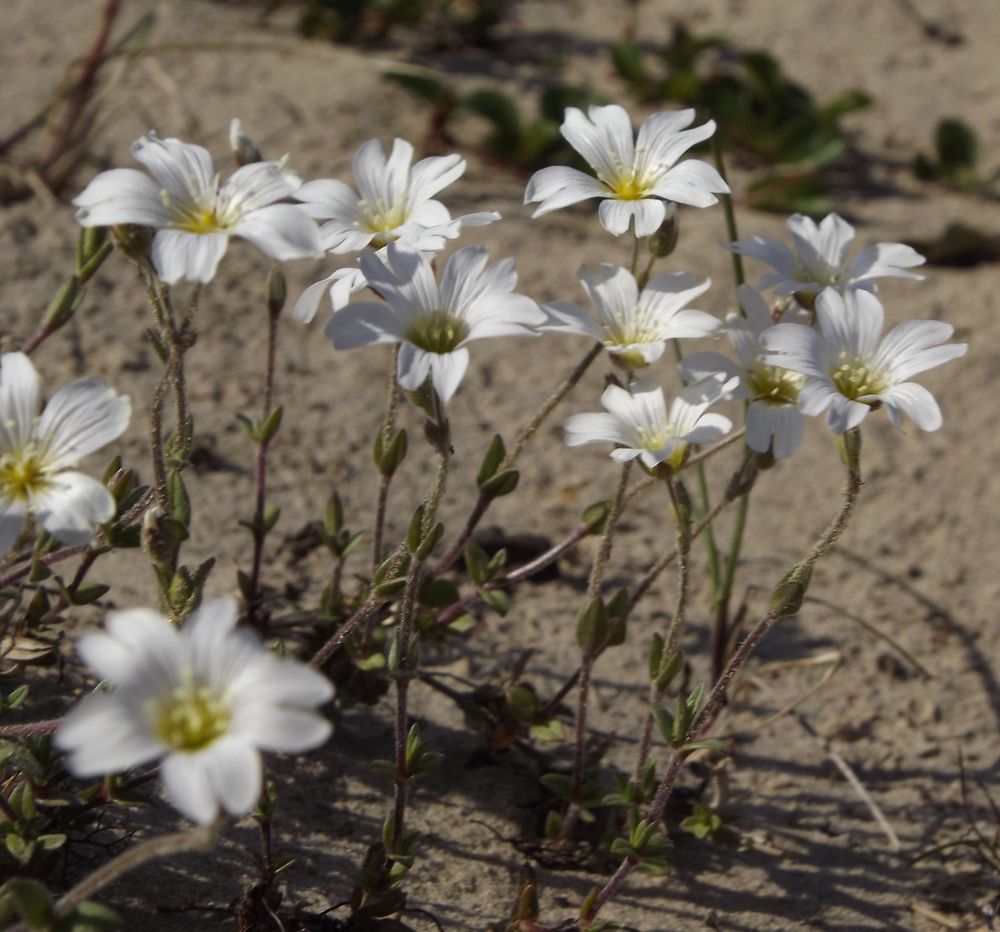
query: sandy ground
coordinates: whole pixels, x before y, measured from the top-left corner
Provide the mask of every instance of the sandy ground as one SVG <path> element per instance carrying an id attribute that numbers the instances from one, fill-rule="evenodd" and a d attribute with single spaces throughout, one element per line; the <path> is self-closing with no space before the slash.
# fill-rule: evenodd
<path id="1" fill-rule="evenodd" d="M 721 728 L 735 736 L 723 810 L 737 815 L 735 852 L 677 836 L 671 876 L 631 882 L 607 914 L 634 929 L 985 929 L 997 904 L 997 880 L 965 848 L 912 864 L 915 854 L 966 832 L 957 761 L 996 789 L 1000 764 L 1000 660 L 994 607 L 999 595 L 995 410 L 989 392 L 997 384 L 998 272 L 984 265 L 971 270 L 930 269 L 925 283 L 889 282 L 881 291 L 891 320 L 935 316 L 950 321 L 971 347 L 967 358 L 925 376 L 945 412 L 941 432 L 896 434 L 881 415 L 865 422 L 863 506 L 843 542 L 818 570 L 811 593 L 817 600 L 771 635 Z M 561 0 L 520 3 L 495 55 L 458 50 L 447 57 L 422 56 L 405 42 L 371 53 L 298 39 L 287 11 L 261 26 L 250 4 L 127 2 L 122 25 L 154 9 L 156 54 L 138 60 L 110 87 L 93 165 L 80 174 L 79 187 L 102 165 L 129 165 L 128 143 L 150 128 L 208 145 L 222 159 L 229 119 L 236 115 L 268 154 L 287 152 L 303 177 L 348 177 L 351 153 L 370 136 L 423 138 L 423 111 L 378 76 L 390 58 L 447 68 L 464 87 L 492 78 L 520 97 L 557 68 L 629 104 L 599 49 L 618 33 L 619 4 Z M 1000 20 L 994 0 L 913 0 L 964 40 L 954 47 L 928 39 L 900 1 L 709 0 L 689 25 L 772 50 L 820 98 L 860 86 L 876 96 L 876 106 L 847 120 L 861 150 L 880 157 L 878 191 L 846 195 L 840 204 L 864 243 L 935 236 L 950 219 L 1000 230 L 1000 203 L 920 184 L 903 166 L 945 115 L 961 115 L 978 127 L 990 170 L 1000 144 Z M 409 898 L 451 930 L 478 930 L 507 916 L 522 855 L 502 838 L 533 833 L 540 799 L 532 763 L 515 755 L 482 767 L 481 743 L 449 700 L 416 687 L 412 710 L 447 762 L 415 792 L 410 818 L 422 841 Z M 318 555 L 298 561 L 276 545 L 315 518 L 334 486 L 346 497 L 349 523 L 363 527 L 374 490 L 368 456 L 388 357 L 378 349 L 334 355 L 318 319 L 310 328 L 282 321 L 278 395 L 287 415 L 273 453 L 272 498 L 283 510 L 265 571 L 269 584 L 305 584 L 300 606 L 314 605 L 327 571 Z M 235 521 L 251 511 L 251 449 L 233 416 L 258 409 L 264 341 L 263 260 L 237 242 L 200 309 L 199 341 L 191 355 L 191 397 L 199 439 L 222 463 L 190 480 L 197 516 L 187 559 L 219 553 L 209 592 L 233 591 L 236 566 L 249 564 L 249 540 Z M 287 898 L 318 911 L 349 896 L 353 870 L 386 811 L 388 786 L 368 765 L 391 751 L 389 705 L 346 711 L 330 744 L 311 756 L 273 764 L 284 780 L 277 850 L 296 859 L 287 879 Z M 534 222 L 521 203 L 524 180 L 472 156 L 466 176 L 445 194 L 453 213 L 497 208 L 505 221 L 468 238 L 517 259 L 522 290 L 537 299 L 581 299 L 574 274 L 581 262 L 627 261 L 626 247 L 598 229 L 592 210 L 563 211 Z M 444 519 L 453 533 L 473 500 L 475 469 L 493 431 L 508 435 L 588 347 L 581 337 L 477 344 L 467 378 L 451 406 L 457 460 Z M 110 262 L 95 281 L 73 326 L 38 352 L 37 362 L 52 386 L 82 373 L 103 377 L 133 396 L 136 414 L 123 446 L 129 462 L 146 469 L 144 429 L 157 362 L 140 338 L 148 317 L 138 284 L 124 262 Z M 563 562 L 560 580 L 521 589 L 507 619 L 486 613 L 465 644 L 425 654 L 425 665 L 479 681 L 507 669 L 520 649 L 533 649 L 527 673 L 543 692 L 552 692 L 577 662 L 572 625 L 590 553 L 586 547 Z M 737 590 L 758 610 L 766 587 L 803 552 L 834 510 L 840 480 L 833 441 L 820 423 L 813 423 L 795 460 L 763 476 L 756 490 Z M 235 929 L 223 911 L 253 877 L 249 824 L 232 829 L 215 854 L 147 867 L 106 894 L 132 930 Z M 597 365 L 537 440 L 517 495 L 499 503 L 488 519 L 508 531 L 563 535 L 584 505 L 612 491 L 616 467 L 598 448 L 568 452 L 556 425 L 572 411 L 593 410 L 605 370 Z M 0 112 L 8 129 L 35 113 L 92 30 L 101 3 L 7 0 L 1 44 Z M 34 200 L 0 211 L 0 286 L 4 348 L 19 346 L 71 264 L 75 231 L 70 208 Z M 596 670 L 592 725 L 610 743 L 607 760 L 628 768 L 644 693 L 645 643 L 669 612 L 673 581 L 665 580 L 636 614 L 629 643 L 601 659 Z M 711 276 L 716 283 L 701 306 L 721 315 L 731 306 L 731 275 L 721 210 L 684 211 L 682 240 L 669 266 Z M 661 501 L 648 500 L 628 514 L 611 566 L 612 581 L 633 578 L 671 543 Z M 544 919 L 571 916 L 599 873 L 539 868 Z M 429 479 L 431 460 L 416 443 L 392 495 L 390 533 L 400 530 Z M 116 605 L 147 604 L 154 596 L 140 557 L 106 564 Z M 641 38 L 655 44 L 689 5 L 651 0 L 641 6 Z M 686 646 L 697 665 L 705 658 L 707 594 L 697 588 Z M 898 852 L 831 758 L 848 763 L 900 839 Z M 760 723 L 822 681 L 828 666 L 795 663 L 834 652 L 842 665 L 790 715 Z M 741 232 L 783 233 L 783 218 L 742 211 Z M 306 261 L 288 271 L 292 296 L 331 266 Z M 926 673 L 855 620 L 859 618 L 897 641 Z M 152 828 L 171 824 L 165 812 L 146 816 Z M 419 433 L 416 413 L 405 408 L 402 422 Z M 970 813 L 990 827 L 981 806 Z"/>

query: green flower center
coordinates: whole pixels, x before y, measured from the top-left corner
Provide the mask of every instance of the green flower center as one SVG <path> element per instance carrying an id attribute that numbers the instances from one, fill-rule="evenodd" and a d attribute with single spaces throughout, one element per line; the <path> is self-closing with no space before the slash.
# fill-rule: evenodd
<path id="1" fill-rule="evenodd" d="M 0 457 L 0 497 L 11 502 L 26 502 L 33 496 L 45 490 L 50 483 L 43 458 L 38 451 L 29 447 L 15 453 L 7 453 Z"/>
<path id="2" fill-rule="evenodd" d="M 378 203 L 372 204 L 362 200 L 358 206 L 364 217 L 364 228 L 375 234 L 383 234 L 372 241 L 372 246 L 380 247 L 397 238 L 394 236 L 385 236 L 399 227 L 406 221 L 406 211 L 403 203 L 388 205 Z"/>
<path id="3" fill-rule="evenodd" d="M 425 351 L 437 354 L 446 354 L 454 351 L 468 335 L 469 331 L 468 325 L 458 316 L 439 310 L 422 313 L 412 320 L 404 335 L 407 341 Z"/>
<path id="4" fill-rule="evenodd" d="M 747 375 L 747 386 L 752 400 L 774 405 L 796 404 L 804 378 L 800 374 L 778 367 L 770 366 L 757 361 Z"/>
<path id="5" fill-rule="evenodd" d="M 206 687 L 190 682 L 177 687 L 169 698 L 156 708 L 154 728 L 158 736 L 173 749 L 188 752 L 200 750 L 225 734 L 229 726 L 231 718 L 227 705 L 218 694 Z"/>
<path id="6" fill-rule="evenodd" d="M 880 395 L 888 389 L 889 384 L 884 375 L 873 367 L 870 361 L 856 357 L 849 359 L 845 352 L 841 352 L 838 365 L 830 373 L 831 380 L 839 392 L 850 400 L 858 400 L 870 395 Z"/>

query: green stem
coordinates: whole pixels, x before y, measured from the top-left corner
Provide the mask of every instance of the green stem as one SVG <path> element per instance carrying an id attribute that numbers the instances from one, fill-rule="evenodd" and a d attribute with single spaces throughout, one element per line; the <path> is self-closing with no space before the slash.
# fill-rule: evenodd
<path id="1" fill-rule="evenodd" d="M 403 598 L 399 608 L 395 650 L 396 666 L 394 673 L 396 688 L 396 702 L 394 728 L 395 773 L 393 815 L 391 841 L 394 851 L 404 836 L 407 794 L 410 777 L 407 767 L 406 748 L 408 733 L 408 690 L 416 668 L 415 658 L 411 658 L 418 593 L 423 577 L 423 567 L 427 556 L 418 558 L 417 553 L 412 553 Z M 450 457 L 450 442 L 448 424 L 439 397 L 434 393 L 434 410 L 435 444 L 438 455 L 438 465 L 433 486 L 424 506 L 421 537 L 425 539 L 434 526 L 438 507 L 446 486 Z"/>
<path id="2" fill-rule="evenodd" d="M 590 366 L 604 348 L 603 343 L 596 343 L 551 395 L 517 436 L 513 446 L 497 469 L 498 473 L 513 468 L 525 447 L 549 415 L 559 403 L 577 384 Z M 462 553 L 466 544 L 494 499 L 480 494 L 459 536 L 433 566 L 432 575 L 436 576 L 446 571 Z"/>
<path id="3" fill-rule="evenodd" d="M 808 556 L 785 575 L 771 595 L 770 608 L 745 638 L 713 687 L 705 704 L 694 721 L 687 739 L 688 743 L 701 739 L 711 727 L 724 704 L 730 685 L 762 639 L 781 618 L 794 614 L 798 610 L 807 591 L 813 567 L 839 539 L 852 516 L 862 484 L 860 468 L 861 435 L 858 428 L 853 428 L 843 436 L 843 453 L 846 470 L 846 481 L 843 493 L 843 503 L 837 515 L 818 539 Z M 660 822 L 687 752 L 677 749 L 672 753 L 646 817 L 651 823 Z M 621 863 L 613 876 L 599 893 L 588 914 L 588 919 L 593 919 L 603 907 L 616 893 L 638 865 L 636 858 L 627 857 Z"/>
<path id="4" fill-rule="evenodd" d="M 574 760 L 572 779 L 571 803 L 560 829 L 559 838 L 566 839 L 571 837 L 579 816 L 579 805 L 581 801 L 585 767 L 586 729 L 591 671 L 601 649 L 601 645 L 584 644 L 579 676 L 578 697 L 575 725 Z M 599 598 L 605 570 L 611 553 L 616 526 L 622 512 L 632 462 L 628 460 L 623 467 L 618 486 L 606 519 L 602 537 L 591 566 L 584 612 L 594 600 Z"/>

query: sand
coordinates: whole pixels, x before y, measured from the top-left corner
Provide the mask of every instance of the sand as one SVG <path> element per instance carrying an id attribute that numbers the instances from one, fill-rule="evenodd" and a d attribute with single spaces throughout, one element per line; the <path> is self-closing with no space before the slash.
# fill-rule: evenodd
<path id="1" fill-rule="evenodd" d="M 953 323 L 970 354 L 922 379 L 940 400 L 946 422 L 939 433 L 895 432 L 879 414 L 864 423 L 864 486 L 857 520 L 816 574 L 809 603 L 766 640 L 719 728 L 734 739 L 724 770 L 723 812 L 736 816 L 734 851 L 675 833 L 670 876 L 633 880 L 606 913 L 633 929 L 986 929 L 997 906 L 997 878 L 965 847 L 912 863 L 918 853 L 968 834 L 968 817 L 995 832 L 982 799 L 963 805 L 958 766 L 997 789 L 1000 760 L 1000 651 L 996 628 L 998 531 L 995 411 L 998 272 L 984 264 L 972 269 L 929 268 L 925 283 L 889 282 L 880 290 L 890 320 L 935 316 Z M 222 163 L 229 120 L 237 115 L 267 155 L 286 153 L 303 177 L 348 177 L 351 154 L 368 137 L 423 139 L 426 113 L 379 75 L 394 60 L 442 68 L 463 88 L 494 81 L 524 102 L 545 74 L 586 81 L 643 115 L 625 96 L 600 48 L 618 33 L 622 4 L 556 0 L 518 3 L 496 50 L 428 53 L 412 35 L 370 51 L 299 39 L 290 8 L 264 18 L 255 4 L 133 1 L 124 5 L 119 29 L 153 10 L 155 52 L 106 77 L 102 126 L 73 191 L 102 167 L 131 165 L 127 144 L 150 128 L 209 146 Z M 944 115 L 969 119 L 981 134 L 986 172 L 997 168 L 1000 19 L 992 0 L 913 1 L 963 39 L 955 46 L 928 39 L 903 2 L 716 0 L 698 5 L 692 29 L 725 32 L 737 43 L 768 48 L 821 99 L 861 86 L 878 102 L 845 122 L 857 147 L 874 161 L 879 185 L 839 198 L 862 243 L 931 238 L 953 219 L 1000 229 L 1000 203 L 916 181 L 906 165 Z M 482 741 L 448 698 L 417 685 L 411 706 L 427 740 L 447 759 L 413 794 L 410 816 L 420 853 L 406 886 L 410 905 L 431 912 L 446 930 L 483 929 L 508 915 L 523 854 L 503 839 L 536 834 L 542 798 L 533 761 L 517 751 L 485 761 Z M 277 395 L 286 415 L 272 458 L 271 499 L 283 509 L 264 566 L 269 586 L 295 586 L 294 610 L 314 608 L 329 569 L 319 552 L 299 558 L 287 544 L 340 489 L 351 527 L 364 528 L 375 491 L 367 452 L 378 423 L 387 357 L 384 347 L 337 354 L 321 334 L 325 312 L 310 326 L 281 321 Z M 234 592 L 236 567 L 250 563 L 249 536 L 235 523 L 251 511 L 252 448 L 234 418 L 260 406 L 266 263 L 248 245 L 234 243 L 199 311 L 199 340 L 190 357 L 191 398 L 199 445 L 212 454 L 189 481 L 197 513 L 186 561 L 216 554 L 209 594 Z M 354 869 L 387 810 L 390 787 L 369 765 L 391 753 L 390 704 L 344 711 L 331 741 L 313 755 L 272 764 L 283 781 L 276 850 L 296 860 L 285 876 L 285 899 L 316 913 L 349 897 Z M 532 221 L 522 202 L 524 178 L 468 151 L 468 172 L 444 197 L 454 213 L 496 208 L 505 220 L 464 238 L 517 258 L 521 290 L 538 300 L 582 300 L 574 273 L 582 262 L 627 261 L 627 246 L 604 233 L 587 207 Z M 451 409 L 456 457 L 444 518 L 450 539 L 472 504 L 478 462 L 494 430 L 509 436 L 588 347 L 583 337 L 482 342 Z M 113 260 L 97 276 L 73 325 L 39 349 L 35 360 L 51 386 L 86 372 L 132 395 L 136 415 L 122 445 L 127 461 L 148 474 L 146 423 L 158 363 L 142 339 L 149 312 L 128 264 Z M 548 695 L 575 667 L 574 620 L 593 540 L 561 562 L 560 579 L 519 589 L 506 619 L 481 610 L 467 640 L 424 651 L 425 668 L 479 682 L 508 671 L 521 650 L 532 650 L 525 675 Z M 763 475 L 754 496 L 736 595 L 759 613 L 768 587 L 800 556 L 834 511 L 841 479 L 833 439 L 814 421 L 795 460 Z M 252 825 L 244 821 L 211 854 L 148 866 L 104 893 L 132 931 L 236 929 L 229 907 L 254 878 Z M 537 438 L 515 495 L 498 503 L 485 523 L 557 539 L 573 527 L 582 506 L 613 491 L 617 468 L 598 448 L 568 451 L 557 424 L 569 413 L 594 409 L 607 364 L 600 362 Z M 3 348 L 18 348 L 71 265 L 76 231 L 70 206 L 36 197 L 0 211 L 0 284 Z M 101 3 L 7 0 L 0 44 L 7 79 L 0 84 L 0 112 L 9 130 L 41 107 L 94 27 Z M 604 763 L 628 768 L 643 704 L 646 643 L 671 610 L 673 578 L 663 579 L 633 619 L 629 642 L 599 660 L 590 723 L 610 746 Z M 721 316 L 733 305 L 722 209 L 683 211 L 681 241 L 668 266 L 711 276 L 715 284 L 700 306 Z M 610 565 L 610 581 L 633 579 L 672 543 L 664 502 L 653 497 L 629 512 Z M 537 867 L 545 923 L 573 916 L 601 872 Z M 432 474 L 430 452 L 415 442 L 391 498 L 389 534 L 401 532 Z M 100 608 L 151 604 L 155 594 L 140 555 L 130 554 L 100 564 L 115 587 Z M 704 676 L 709 596 L 697 585 L 685 644 L 697 676 Z M 652 0 L 640 5 L 640 38 L 656 45 L 689 5 Z M 740 207 L 741 233 L 783 234 L 783 218 Z M 295 263 L 287 271 L 291 296 L 333 268 L 328 261 Z M 899 840 L 899 851 L 836 764 L 839 759 L 860 782 Z M 165 807 L 141 810 L 143 832 L 170 828 L 175 818 Z M 401 422 L 418 438 L 420 418 L 406 407 Z M 472 143 L 481 129 L 469 120 L 458 133 Z M 738 196 L 748 177 L 738 163 L 732 172 Z M 704 553 L 696 547 L 695 574 L 704 579 Z M 363 555 L 348 565 L 348 575 L 366 569 Z M 913 655 L 908 660 L 870 626 Z M 673 378 L 665 359 L 654 374 Z M 768 718 L 793 702 L 795 713 Z"/>

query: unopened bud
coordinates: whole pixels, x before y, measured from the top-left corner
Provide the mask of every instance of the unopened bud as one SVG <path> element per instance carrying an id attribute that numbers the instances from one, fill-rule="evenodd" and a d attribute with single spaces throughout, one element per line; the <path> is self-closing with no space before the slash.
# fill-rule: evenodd
<path id="1" fill-rule="evenodd" d="M 242 129 L 240 119 L 233 118 L 230 125 L 229 138 L 231 149 L 239 166 L 263 161 L 261 154 L 252 140 Z"/>
<path id="2" fill-rule="evenodd" d="M 676 204 L 672 202 L 666 202 L 666 216 L 659 228 L 649 239 L 649 250 L 652 255 L 658 258 L 665 258 L 673 252 L 677 244 L 679 235 L 679 212 Z"/>
<path id="3" fill-rule="evenodd" d="M 274 318 L 280 315 L 287 298 L 287 286 L 285 277 L 280 267 L 275 264 L 269 273 L 267 285 L 267 305 L 269 314 Z"/>

